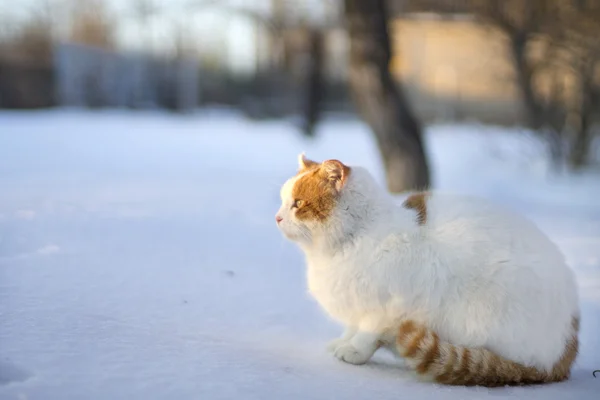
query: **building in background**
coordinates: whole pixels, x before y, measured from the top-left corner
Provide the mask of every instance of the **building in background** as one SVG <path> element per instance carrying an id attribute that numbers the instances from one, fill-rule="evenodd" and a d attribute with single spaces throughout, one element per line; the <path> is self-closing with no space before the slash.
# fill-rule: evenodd
<path id="1" fill-rule="evenodd" d="M 196 60 L 185 58 L 161 60 L 141 54 L 114 51 L 88 46 L 69 43 L 61 43 L 56 45 L 54 53 L 54 65 L 56 100 L 57 106 L 84 107 L 133 108 L 164 108 L 182 111 L 191 111 L 199 106 L 199 66 Z"/>
<path id="2" fill-rule="evenodd" d="M 522 122 L 521 107 L 518 90 L 514 84 L 514 73 L 504 38 L 498 33 L 479 23 L 472 17 L 463 14 L 440 16 L 435 14 L 414 13 L 395 17 L 391 27 L 394 49 L 393 63 L 391 67 L 394 75 L 403 81 L 415 107 L 424 118 L 436 120 L 457 120 L 472 119 L 490 123 L 509 124 Z"/>

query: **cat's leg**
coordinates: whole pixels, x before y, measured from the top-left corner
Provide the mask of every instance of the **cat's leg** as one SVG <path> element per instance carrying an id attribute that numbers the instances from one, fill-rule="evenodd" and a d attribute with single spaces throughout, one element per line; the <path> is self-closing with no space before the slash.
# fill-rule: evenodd
<path id="1" fill-rule="evenodd" d="M 366 363 L 372 357 L 375 352 L 381 345 L 381 340 L 383 331 L 376 320 L 368 318 L 360 322 L 354 335 L 347 342 L 342 344 L 335 350 L 334 355 L 338 359 L 348 363 L 358 365 Z"/>
<path id="2" fill-rule="evenodd" d="M 327 351 L 331 352 L 335 352 L 341 345 L 348 343 L 357 332 L 357 328 L 349 326 L 344 331 L 341 337 L 334 339 L 328 343 L 327 347 Z"/>
<path id="3" fill-rule="evenodd" d="M 381 335 L 376 332 L 363 331 L 359 330 L 351 339 L 345 343 L 340 345 L 334 352 L 334 356 L 340 360 L 351 364 L 360 365 L 366 363 L 373 355 L 380 345 L 380 340 Z"/>

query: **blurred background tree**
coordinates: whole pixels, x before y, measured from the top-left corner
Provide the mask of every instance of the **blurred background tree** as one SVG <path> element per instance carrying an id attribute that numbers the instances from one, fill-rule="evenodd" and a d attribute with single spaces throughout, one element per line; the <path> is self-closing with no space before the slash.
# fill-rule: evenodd
<path id="1" fill-rule="evenodd" d="M 350 42 L 350 66 L 349 79 L 354 101 L 361 115 L 368 123 L 376 138 L 386 171 L 388 190 L 397 193 L 412 190 L 426 190 L 430 185 L 430 174 L 422 140 L 421 123 L 415 115 L 403 91 L 401 84 L 392 78 L 390 67 L 392 51 L 388 30 L 389 11 L 385 0 L 362 1 L 358 0 L 345 0 L 345 16 Z"/>
<path id="2" fill-rule="evenodd" d="M 598 87 L 597 65 L 598 61 L 598 36 L 600 32 L 600 3 L 596 1 L 576 0 L 537 0 L 525 2 L 518 1 L 474 0 L 470 6 L 476 15 L 504 33 L 509 38 L 511 54 L 517 76 L 517 81 L 526 110 L 530 127 L 547 136 L 552 155 L 557 162 L 566 161 L 570 167 L 578 168 L 586 164 L 589 151 L 591 122 L 598 109 L 597 97 Z M 538 84 L 544 81 L 548 89 L 544 91 Z M 571 81 L 569 87 L 565 81 Z"/>
<path id="3" fill-rule="evenodd" d="M 70 33 L 69 37 L 71 42 L 111 50 L 115 49 L 115 29 L 113 16 L 110 15 L 103 0 L 77 0 L 73 2 L 71 14 L 71 20 Z"/>
<path id="4" fill-rule="evenodd" d="M 459 1 L 437 0 L 407 0 L 406 9 L 412 11 L 425 11 L 441 13 L 467 13 L 476 17 L 480 23 L 500 32 L 505 36 L 510 60 L 515 72 L 514 80 L 518 88 L 524 109 L 527 125 L 544 137 L 548 144 L 550 154 L 557 166 L 563 166 L 576 169 L 586 165 L 591 149 L 593 123 L 597 120 L 599 108 L 598 97 L 600 81 L 599 52 L 600 45 L 597 39 L 600 34 L 600 2 L 593 0 L 471 0 Z"/>

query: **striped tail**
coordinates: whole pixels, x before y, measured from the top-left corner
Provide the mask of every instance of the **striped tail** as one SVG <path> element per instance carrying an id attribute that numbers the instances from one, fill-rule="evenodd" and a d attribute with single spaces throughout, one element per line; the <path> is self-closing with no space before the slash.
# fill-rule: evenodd
<path id="1" fill-rule="evenodd" d="M 400 327 L 396 343 L 398 352 L 404 357 L 408 365 L 416 371 L 419 375 L 433 379 L 437 383 L 449 385 L 476 386 L 474 385 L 490 387 L 537 384 L 562 381 L 569 378 L 571 367 L 577 357 L 579 321 L 575 316 L 572 321 L 573 331 L 572 337 L 567 343 L 562 357 L 549 372 L 543 371 L 514 362 L 500 356 L 484 348 L 468 348 L 453 345 L 445 341 L 441 341 L 436 333 L 422 325 L 410 320 L 403 323 Z"/>

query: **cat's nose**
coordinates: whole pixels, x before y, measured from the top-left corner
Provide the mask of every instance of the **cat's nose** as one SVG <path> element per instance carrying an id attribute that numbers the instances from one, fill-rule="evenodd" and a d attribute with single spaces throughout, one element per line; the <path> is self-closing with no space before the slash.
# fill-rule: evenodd
<path id="1" fill-rule="evenodd" d="M 275 218 L 277 223 L 280 223 L 283 219 L 281 216 L 277 215 Z"/>

